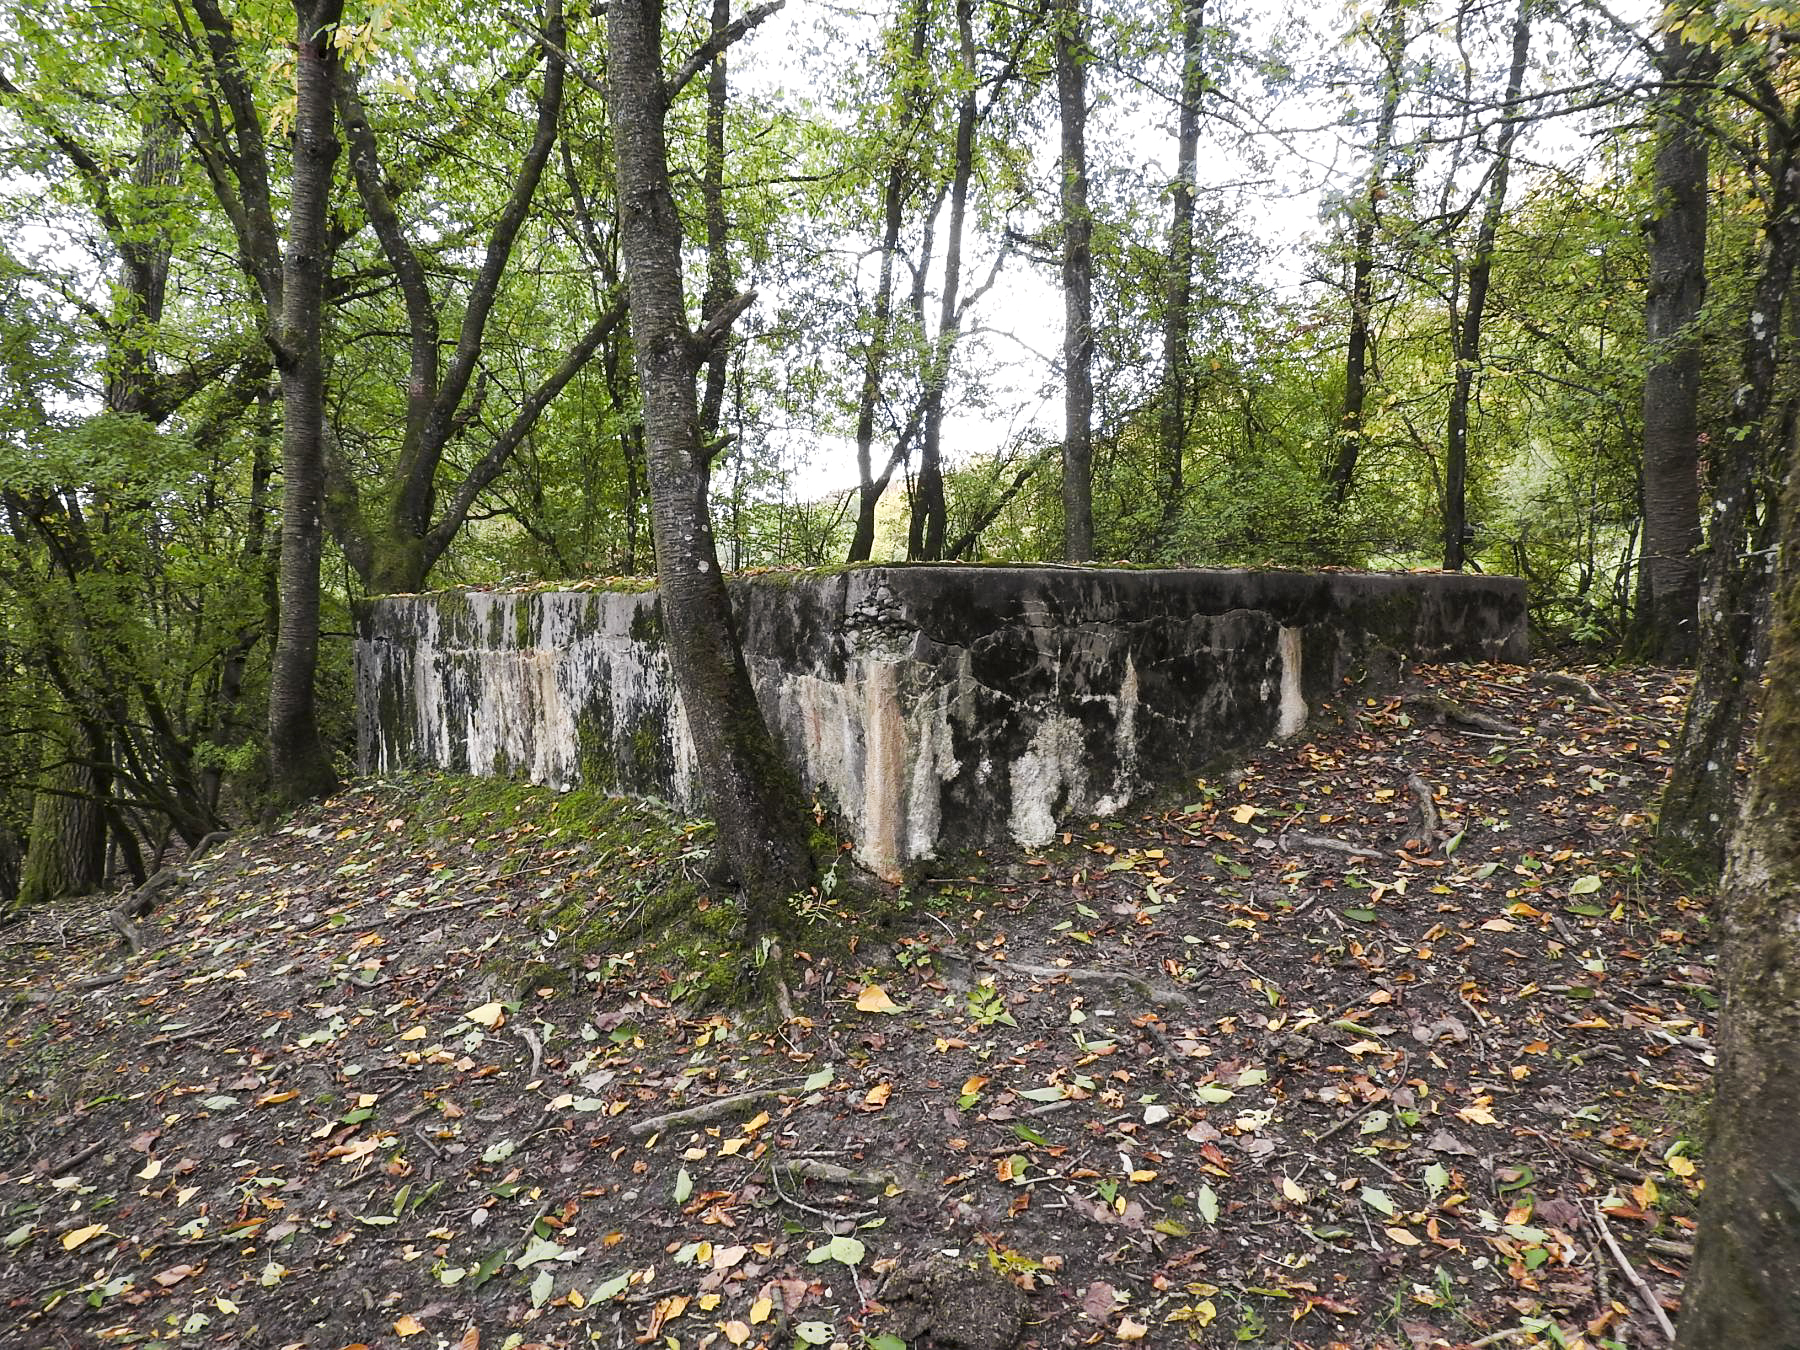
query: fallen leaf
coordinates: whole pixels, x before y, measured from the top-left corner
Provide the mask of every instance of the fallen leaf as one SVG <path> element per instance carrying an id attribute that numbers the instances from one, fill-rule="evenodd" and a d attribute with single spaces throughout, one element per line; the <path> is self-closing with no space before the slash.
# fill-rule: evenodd
<path id="1" fill-rule="evenodd" d="M 398 1336 L 405 1337 L 416 1335 L 425 1331 L 425 1327 L 414 1317 L 410 1314 L 404 1314 L 393 1325 L 393 1330 Z"/>
<path id="2" fill-rule="evenodd" d="M 872 984 L 864 987 L 855 1000 L 856 1010 L 866 1013 L 896 1013 L 902 1010 L 893 1002 L 885 990 L 881 986 Z"/>
<path id="3" fill-rule="evenodd" d="M 1421 1241 L 1417 1236 L 1404 1229 L 1393 1227 L 1389 1227 L 1382 1230 L 1389 1238 L 1400 1245 L 1409 1247 L 1420 1245 Z"/>
<path id="4" fill-rule="evenodd" d="M 864 1098 L 864 1106 L 871 1109 L 880 1109 L 888 1102 L 891 1092 L 891 1083 L 884 1081 L 871 1088 Z"/>
<path id="5" fill-rule="evenodd" d="M 61 1244 L 65 1250 L 74 1250 L 93 1238 L 107 1231 L 105 1224 L 96 1224 L 83 1226 L 63 1235 Z"/>
<path id="6" fill-rule="evenodd" d="M 1127 1316 L 1122 1318 L 1117 1333 L 1118 1340 L 1129 1342 L 1141 1341 L 1147 1333 L 1147 1325 L 1136 1321 Z"/>
<path id="7" fill-rule="evenodd" d="M 504 1004 L 496 1001 L 484 1004 L 466 1014 L 467 1020 L 488 1029 L 495 1029 L 503 1023 L 505 1013 Z"/>

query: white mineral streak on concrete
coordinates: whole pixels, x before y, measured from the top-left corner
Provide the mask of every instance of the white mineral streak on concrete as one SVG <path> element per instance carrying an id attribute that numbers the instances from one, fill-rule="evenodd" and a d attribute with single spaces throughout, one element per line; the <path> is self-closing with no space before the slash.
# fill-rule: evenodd
<path id="1" fill-rule="evenodd" d="M 941 682 L 915 699 L 908 729 L 915 755 L 907 797 L 906 859 L 931 857 L 936 851 L 942 820 L 942 786 L 959 775 L 962 767 L 954 757 L 954 745 L 949 712 L 952 689 Z"/>
<path id="2" fill-rule="evenodd" d="M 1044 717 L 1026 751 L 1011 764 L 1009 779 L 1011 793 L 1010 832 L 1015 841 L 1026 846 L 1044 845 L 1054 838 L 1060 809 L 1067 810 L 1087 801 L 1087 776 L 1082 754 L 1081 724 L 1074 718 L 1052 712 Z"/>
<path id="3" fill-rule="evenodd" d="M 862 662 L 863 728 L 865 747 L 859 857 L 878 875 L 893 882 L 900 880 L 903 857 L 902 842 L 905 837 L 907 742 L 905 721 L 900 703 L 900 667 L 891 661 Z"/>
<path id="4" fill-rule="evenodd" d="M 1304 727 L 1309 714 L 1302 692 L 1304 628 L 1283 626 L 1279 630 L 1278 646 L 1281 668 L 1277 737 L 1284 739 L 1297 735 Z"/>
<path id="5" fill-rule="evenodd" d="M 1138 754 L 1136 725 L 1139 700 L 1139 681 L 1134 659 L 1128 649 L 1125 660 L 1125 671 L 1118 694 L 1112 699 L 1114 731 L 1119 765 L 1110 791 L 1091 804 L 1091 812 L 1103 816 L 1114 815 L 1127 804 L 1137 791 L 1137 764 Z"/>

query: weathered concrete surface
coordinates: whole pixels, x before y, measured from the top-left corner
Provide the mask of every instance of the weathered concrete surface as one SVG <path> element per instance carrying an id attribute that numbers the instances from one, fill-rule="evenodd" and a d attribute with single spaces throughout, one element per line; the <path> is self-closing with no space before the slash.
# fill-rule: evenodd
<path id="1" fill-rule="evenodd" d="M 1225 750 L 1295 733 L 1348 672 L 1382 648 L 1419 660 L 1524 659 L 1527 642 L 1522 582 L 1489 576 L 1019 567 L 875 566 L 822 574 L 769 575 L 734 583 L 734 600 L 760 703 L 803 778 L 849 822 L 862 862 L 891 877 L 915 859 L 1008 836 L 1026 845 L 1047 842 L 1066 816 L 1113 814 L 1148 787 L 1189 774 Z M 661 643 L 655 593 L 575 590 L 531 593 L 459 592 L 377 599 L 361 609 L 356 656 L 361 766 L 369 772 L 416 764 L 478 774 L 517 774 L 554 786 L 584 782 L 697 807 L 700 795 L 693 752 Z"/>

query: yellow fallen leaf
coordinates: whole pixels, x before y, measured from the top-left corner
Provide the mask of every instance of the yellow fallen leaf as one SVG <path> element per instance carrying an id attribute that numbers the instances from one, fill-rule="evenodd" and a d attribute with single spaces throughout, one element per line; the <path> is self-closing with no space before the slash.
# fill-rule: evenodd
<path id="1" fill-rule="evenodd" d="M 162 1169 L 162 1164 L 160 1160 L 155 1158 L 150 1158 L 142 1169 L 135 1174 L 140 1178 L 147 1180 L 154 1180 L 160 1173 Z"/>
<path id="2" fill-rule="evenodd" d="M 1138 1169 L 1131 1172 L 1129 1179 L 1132 1183 L 1146 1183 L 1156 1179 L 1158 1172 L 1152 1169 Z"/>
<path id="3" fill-rule="evenodd" d="M 722 1300 L 722 1296 L 716 1293 L 707 1293 L 701 1295 L 698 1300 L 698 1305 L 701 1311 L 710 1312 L 717 1308 Z"/>
<path id="4" fill-rule="evenodd" d="M 63 1235 L 61 1243 L 65 1250 L 73 1250 L 95 1237 L 107 1231 L 105 1225 L 96 1223 L 84 1226 Z"/>
<path id="5" fill-rule="evenodd" d="M 219 1296 L 215 1296 L 214 1303 L 215 1308 L 222 1314 L 228 1316 L 235 1315 L 238 1311 L 238 1305 L 232 1300 Z"/>
<path id="6" fill-rule="evenodd" d="M 866 1013 L 898 1013 L 900 1009 L 881 986 L 872 984 L 864 987 L 855 1000 L 855 1006 L 858 1011 Z"/>
<path id="7" fill-rule="evenodd" d="M 415 1025 L 400 1035 L 399 1040 L 403 1042 L 419 1041 L 425 1038 L 428 1033 L 426 1027 L 422 1025 Z"/>
<path id="8" fill-rule="evenodd" d="M 1231 814 L 1233 821 L 1241 825 L 1249 824 L 1257 814 L 1257 808 L 1248 804 L 1242 804 L 1235 808 Z"/>
<path id="9" fill-rule="evenodd" d="M 1403 1228 L 1388 1227 L 1383 1230 L 1389 1238 L 1400 1245 L 1409 1247 L 1420 1245 L 1421 1239 Z"/>
<path id="10" fill-rule="evenodd" d="M 1506 933 L 1516 931 L 1517 926 L 1502 918 L 1495 918 L 1482 923 L 1481 928 L 1486 931 Z"/>
<path id="11" fill-rule="evenodd" d="M 467 1020 L 488 1029 L 494 1029 L 503 1023 L 505 1010 L 502 1003 L 496 1001 L 484 1004 L 466 1014 Z"/>
<path id="12" fill-rule="evenodd" d="M 1280 1184 L 1281 1191 L 1288 1200 L 1297 1204 L 1304 1204 L 1308 1198 L 1308 1193 L 1305 1188 L 1290 1179 L 1283 1177 Z"/>
<path id="13" fill-rule="evenodd" d="M 1694 1164 L 1684 1155 L 1677 1154 L 1664 1159 L 1669 1171 L 1678 1177 L 1686 1178 L 1694 1175 L 1696 1170 Z"/>
<path id="14" fill-rule="evenodd" d="M 751 1328 L 744 1322 L 737 1320 L 727 1321 L 723 1328 L 723 1332 L 728 1342 L 734 1346 L 741 1346 L 747 1343 L 752 1334 Z"/>
<path id="15" fill-rule="evenodd" d="M 987 1076 L 974 1075 L 966 1079 L 962 1087 L 962 1095 L 971 1096 L 980 1092 L 990 1080 Z"/>
<path id="16" fill-rule="evenodd" d="M 410 1314 L 404 1314 L 393 1325 L 394 1332 L 401 1337 L 408 1337 L 422 1333 L 426 1329 L 417 1319 Z"/>
<path id="17" fill-rule="evenodd" d="M 749 1310 L 749 1320 L 752 1325 L 759 1325 L 767 1321 L 773 1312 L 773 1301 L 767 1297 L 760 1297 L 754 1300 Z"/>
<path id="18" fill-rule="evenodd" d="M 759 1111 L 755 1116 L 744 1124 L 742 1128 L 746 1135 L 753 1134 L 770 1123 L 771 1117 L 767 1111 Z"/>
<path id="19" fill-rule="evenodd" d="M 891 1094 L 891 1083 L 884 1081 L 871 1088 L 864 1098 L 864 1105 L 873 1108 L 879 1108 L 885 1106 Z"/>
<path id="20" fill-rule="evenodd" d="M 1497 1119 L 1485 1104 L 1478 1103 L 1469 1107 L 1459 1109 L 1455 1114 L 1460 1118 L 1470 1123 L 1493 1126 L 1498 1124 Z"/>
<path id="21" fill-rule="evenodd" d="M 1147 1325 L 1136 1321 L 1127 1316 L 1122 1318 L 1117 1333 L 1118 1340 L 1129 1342 L 1135 1342 L 1143 1339 L 1147 1333 Z"/>

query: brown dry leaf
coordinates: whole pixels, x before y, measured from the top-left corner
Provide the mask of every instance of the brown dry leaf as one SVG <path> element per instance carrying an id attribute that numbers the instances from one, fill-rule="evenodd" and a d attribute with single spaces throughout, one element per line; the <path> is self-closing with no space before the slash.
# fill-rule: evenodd
<path id="1" fill-rule="evenodd" d="M 1135 1342 L 1143 1339 L 1147 1334 L 1147 1325 L 1136 1321 L 1130 1317 L 1122 1317 L 1117 1333 L 1118 1340 L 1129 1342 Z"/>
<path id="2" fill-rule="evenodd" d="M 872 984 L 864 987 L 858 995 L 854 1005 L 858 1011 L 866 1013 L 898 1013 L 900 1009 L 881 986 Z"/>
<path id="3" fill-rule="evenodd" d="M 151 1277 L 157 1285 L 166 1288 L 172 1287 L 195 1273 L 196 1268 L 187 1264 L 181 1264 L 169 1268 Z"/>
<path id="4" fill-rule="evenodd" d="M 884 1081 L 871 1088 L 864 1098 L 864 1107 L 871 1109 L 879 1109 L 885 1106 L 891 1094 L 891 1083 Z"/>
<path id="5" fill-rule="evenodd" d="M 1410 1247 L 1420 1245 L 1420 1240 L 1417 1236 L 1402 1228 L 1388 1227 L 1383 1230 L 1388 1237 L 1399 1245 Z"/>
<path id="6" fill-rule="evenodd" d="M 454 1350 L 479 1350 L 480 1344 L 480 1334 L 477 1326 L 471 1325 L 465 1332 Z"/>
<path id="7" fill-rule="evenodd" d="M 730 1320 L 723 1327 L 724 1336 L 731 1345 L 738 1346 L 745 1345 L 753 1334 L 748 1324 L 738 1320 Z"/>

